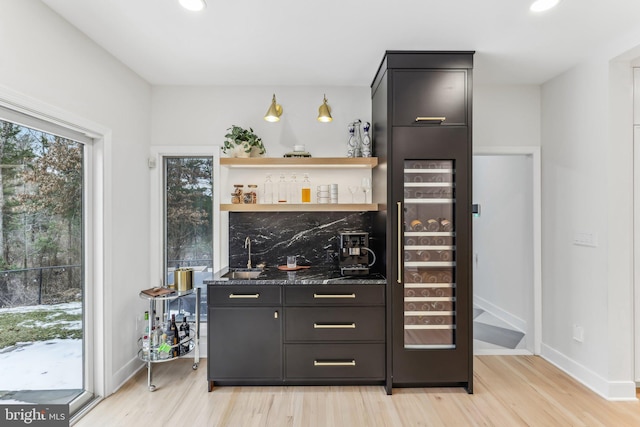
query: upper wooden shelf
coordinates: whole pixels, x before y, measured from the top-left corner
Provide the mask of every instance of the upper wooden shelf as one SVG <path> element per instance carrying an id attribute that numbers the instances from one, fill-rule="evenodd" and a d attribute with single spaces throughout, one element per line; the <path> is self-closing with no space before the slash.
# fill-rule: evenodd
<path id="1" fill-rule="evenodd" d="M 292 212 L 323 211 L 346 212 L 353 211 L 378 211 L 379 205 L 375 203 L 369 204 L 320 204 L 316 203 L 294 204 L 282 203 L 284 204 L 220 204 L 220 211 L 239 212 Z"/>
<path id="2" fill-rule="evenodd" d="M 297 168 L 373 168 L 378 165 L 378 159 L 374 157 L 362 158 L 363 157 L 351 158 L 307 157 L 285 158 L 253 157 L 251 158 L 220 158 L 220 165 L 232 168 L 280 167 Z"/>

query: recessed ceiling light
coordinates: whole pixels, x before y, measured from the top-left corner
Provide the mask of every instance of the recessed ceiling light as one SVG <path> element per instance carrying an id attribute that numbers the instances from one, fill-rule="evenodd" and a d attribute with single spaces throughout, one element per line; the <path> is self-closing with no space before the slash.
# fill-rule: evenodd
<path id="1" fill-rule="evenodd" d="M 205 8 L 206 6 L 205 0 L 178 0 L 181 5 L 181 6 L 188 10 L 193 11 L 199 11 Z"/>
<path id="2" fill-rule="evenodd" d="M 534 12 L 540 12 L 545 11 L 554 7 L 561 1 L 559 0 L 536 0 L 530 5 L 530 10 Z"/>

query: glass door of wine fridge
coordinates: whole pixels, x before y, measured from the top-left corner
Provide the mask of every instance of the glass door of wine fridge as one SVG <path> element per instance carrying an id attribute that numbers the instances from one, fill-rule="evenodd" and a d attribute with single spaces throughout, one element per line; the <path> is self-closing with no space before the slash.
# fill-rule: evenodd
<path id="1" fill-rule="evenodd" d="M 403 340 L 405 349 L 451 349 L 456 347 L 456 235 L 454 209 L 456 201 L 455 164 L 453 160 L 404 160 L 404 170 L 403 229 L 401 230 L 403 243 L 402 255 L 403 275 Z"/>

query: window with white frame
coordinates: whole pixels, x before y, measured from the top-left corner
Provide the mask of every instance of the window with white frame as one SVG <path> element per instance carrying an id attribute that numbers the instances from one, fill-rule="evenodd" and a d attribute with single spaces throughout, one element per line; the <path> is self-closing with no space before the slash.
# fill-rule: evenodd
<path id="1" fill-rule="evenodd" d="M 218 255 L 215 251 L 217 235 L 214 225 L 219 223 L 214 182 L 218 163 L 217 150 L 193 147 L 156 148 L 152 161 L 156 165 L 152 182 L 152 203 L 154 215 L 152 235 L 152 245 L 157 245 L 153 253 L 155 258 L 152 263 L 157 282 L 163 286 L 172 286 L 174 282 L 174 271 L 178 268 L 189 268 L 193 270 L 193 286 L 201 288 L 201 304 L 200 311 L 201 321 L 206 321 L 206 287 L 204 280 L 210 279 L 217 266 Z M 195 312 L 195 295 L 171 301 L 168 316 L 174 312 L 193 316 Z"/>

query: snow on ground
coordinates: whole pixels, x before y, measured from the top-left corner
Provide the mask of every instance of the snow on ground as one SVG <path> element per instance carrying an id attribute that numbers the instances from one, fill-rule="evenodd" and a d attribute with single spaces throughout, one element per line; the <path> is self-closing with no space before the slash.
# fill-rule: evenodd
<path id="1" fill-rule="evenodd" d="M 45 390 L 68 389 L 83 389 L 82 339 L 52 339 L 54 340 L 35 342 L 18 346 L 13 350 L 0 354 L 0 390 Z"/>
<path id="2" fill-rule="evenodd" d="M 15 346 L 0 350 L 0 390 L 42 390 L 83 389 L 83 378 L 82 339 L 53 339 L 51 340 L 26 343 L 19 343 Z M 82 310 L 81 303 L 65 303 L 67 304 L 46 305 L 0 309 L 0 314 L 6 312 L 22 312 L 44 310 L 63 310 L 68 313 L 79 314 Z M 81 328 L 81 323 L 70 325 L 76 322 L 65 322 L 69 329 Z"/>

